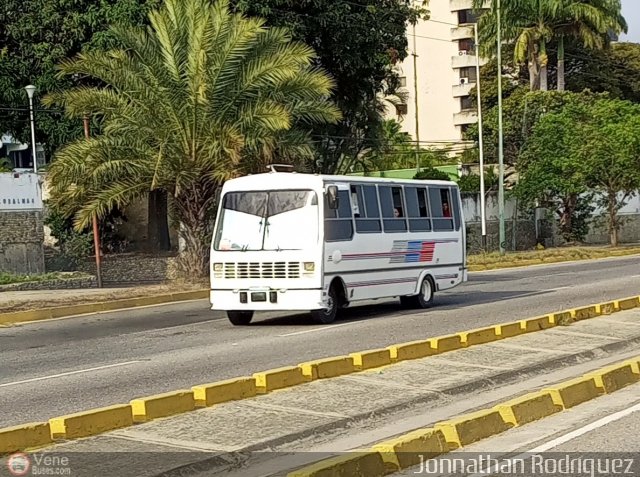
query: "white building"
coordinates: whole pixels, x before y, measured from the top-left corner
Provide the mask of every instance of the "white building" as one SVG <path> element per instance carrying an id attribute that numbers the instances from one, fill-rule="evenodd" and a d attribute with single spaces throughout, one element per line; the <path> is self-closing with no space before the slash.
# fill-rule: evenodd
<path id="1" fill-rule="evenodd" d="M 461 143 L 463 133 L 468 126 L 477 122 L 478 117 L 469 94 L 477 81 L 474 27 L 476 20 L 472 7 L 472 0 L 430 0 L 428 7 L 430 11 L 430 19 L 418 23 L 415 28 L 408 26 L 407 30 L 409 50 L 409 55 L 398 67 L 403 87 L 407 94 L 406 103 L 397 108 L 403 128 L 414 140 L 418 137 L 423 147 L 447 147 L 454 151 L 460 151 L 467 147 Z M 414 63 L 414 51 L 416 55 L 417 75 L 419 136 L 416 135 Z M 397 117 L 396 112 L 389 108 L 389 117 Z M 480 59 L 480 67 L 486 63 L 486 59 Z"/>

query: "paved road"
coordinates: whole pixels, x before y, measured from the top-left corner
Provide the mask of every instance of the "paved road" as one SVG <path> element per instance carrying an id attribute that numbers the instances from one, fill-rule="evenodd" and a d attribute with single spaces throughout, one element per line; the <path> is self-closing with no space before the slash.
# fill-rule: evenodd
<path id="1" fill-rule="evenodd" d="M 211 312 L 206 301 L 201 301 L 0 328 L 0 427 L 38 420 L 90 408 L 124 402 L 137 397 L 173 390 L 308 360 L 393 344 L 551 312 L 570 307 L 638 294 L 640 289 L 640 256 L 628 258 L 472 274 L 468 284 L 437 296 L 437 307 L 425 312 L 406 312 L 394 302 L 356 307 L 348 311 L 340 322 L 329 326 L 314 325 L 306 315 L 258 315 L 254 325 L 244 328 L 231 326 L 222 314 Z"/>

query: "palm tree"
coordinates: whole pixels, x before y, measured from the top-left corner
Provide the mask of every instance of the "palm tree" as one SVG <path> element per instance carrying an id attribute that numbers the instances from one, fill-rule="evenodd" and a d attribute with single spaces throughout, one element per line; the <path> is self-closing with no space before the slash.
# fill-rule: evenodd
<path id="1" fill-rule="evenodd" d="M 562 13 L 563 20 L 555 26 L 554 33 L 558 42 L 558 50 L 557 89 L 563 91 L 565 87 L 565 38 L 573 38 L 587 48 L 602 49 L 605 45 L 609 32 L 617 34 L 622 32 L 626 33 L 628 28 L 626 21 L 621 13 L 621 0 L 565 0 Z"/>
<path id="2" fill-rule="evenodd" d="M 77 229 L 86 227 L 94 215 L 103 216 L 114 207 L 124 205 L 155 190 L 165 190 L 171 198 L 170 211 L 184 245 L 179 262 L 183 272 L 190 277 L 206 277 L 207 270 L 210 230 L 217 193 L 223 181 L 232 177 L 265 169 L 266 162 L 276 158 L 290 163 L 313 157 L 306 129 L 312 124 L 338 121 L 341 113 L 328 101 L 333 83 L 326 73 L 312 66 L 313 50 L 304 44 L 292 42 L 288 31 L 278 28 L 266 28 L 263 20 L 232 13 L 227 0 L 165 0 L 162 9 L 150 13 L 148 29 L 112 28 L 122 47 L 113 51 L 84 53 L 60 65 L 60 75 L 80 74 L 103 85 L 98 87 L 81 87 L 51 95 L 46 100 L 47 104 L 61 104 L 72 117 L 93 114 L 101 120 L 102 134 L 88 140 L 78 140 L 60 150 L 50 168 L 53 200 L 74 216 Z"/>
<path id="3" fill-rule="evenodd" d="M 501 4 L 503 40 L 514 44 L 514 63 L 528 65 L 531 90 L 548 90 L 547 69 L 548 60 L 547 46 L 554 39 L 558 39 L 558 89 L 564 89 L 564 37 L 573 37 L 588 48 L 603 48 L 608 32 L 626 31 L 627 26 L 621 14 L 620 0 L 502 0 Z M 494 54 L 496 47 L 496 18 L 495 7 L 481 16 L 478 24 L 484 54 Z M 474 8 L 483 8 L 487 0 L 474 0 Z"/>
<path id="4" fill-rule="evenodd" d="M 553 35 L 550 19 L 556 19 L 556 11 L 562 0 L 501 0 L 501 36 L 503 41 L 514 45 L 514 63 L 519 64 L 527 63 L 531 90 L 546 89 L 547 45 Z M 478 25 L 481 53 L 485 56 L 494 56 L 497 46 L 497 18 L 495 4 L 495 0 L 491 0 L 491 8 L 485 11 L 479 18 Z M 477 9 L 484 9 L 487 5 L 487 0 L 473 0 L 473 7 Z"/>

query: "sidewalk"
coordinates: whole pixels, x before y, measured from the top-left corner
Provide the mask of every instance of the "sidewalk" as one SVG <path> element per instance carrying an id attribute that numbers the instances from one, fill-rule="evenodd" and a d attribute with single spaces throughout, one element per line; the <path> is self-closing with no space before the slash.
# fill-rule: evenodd
<path id="1" fill-rule="evenodd" d="M 114 287 L 79 289 L 42 290 L 24 291 L 8 291 L 0 292 L 0 313 L 5 313 L 62 306 L 88 304 L 97 302 L 144 297 L 149 297 L 185 291 L 203 290 L 203 285 L 167 284 L 155 285 L 137 285 Z"/>
<path id="2" fill-rule="evenodd" d="M 634 309 L 550 329 L 426 358 L 404 361 L 385 367 L 329 379 L 322 379 L 241 401 L 233 401 L 79 440 L 60 443 L 45 450 L 68 456 L 73 475 L 155 476 L 160 475 L 216 475 L 232 468 L 240 475 L 268 475 L 269 463 L 276 470 L 276 461 L 285 454 L 292 455 L 297 465 L 320 460 L 321 456 L 309 452 L 338 452 L 357 448 L 403 432 L 485 406 L 490 403 L 537 389 L 579 373 L 573 367 L 598 367 L 608 360 L 615 361 L 623 353 L 636 353 L 640 340 L 640 309 Z M 6 467 L 0 462 L 0 476 Z"/>

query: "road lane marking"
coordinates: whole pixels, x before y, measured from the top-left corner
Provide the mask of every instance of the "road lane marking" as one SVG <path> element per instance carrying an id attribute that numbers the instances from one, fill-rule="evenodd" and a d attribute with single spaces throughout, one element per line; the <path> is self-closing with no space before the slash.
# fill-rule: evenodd
<path id="1" fill-rule="evenodd" d="M 307 330 L 298 331 L 286 334 L 278 335 L 280 337 L 285 337 L 303 334 L 315 332 L 319 331 L 323 331 L 338 327 L 357 324 L 358 323 L 353 323 L 349 322 L 351 323 L 346 323 L 334 325 L 320 327 Z"/>
<path id="2" fill-rule="evenodd" d="M 18 381 L 7 383 L 0 384 L 0 387 L 5 387 L 33 382 L 67 376 L 77 374 L 106 369 L 144 362 L 137 360 L 135 361 L 131 361 L 96 367 L 63 373 L 53 375 L 45 376 L 34 378 Z"/>
<path id="3" fill-rule="evenodd" d="M 626 417 L 636 412 L 640 412 L 640 402 L 629 408 L 623 410 L 607 416 L 543 444 L 528 451 L 522 453 L 514 457 L 505 459 L 500 463 L 491 467 L 484 469 L 479 473 L 472 475 L 468 477 L 478 477 L 495 474 L 501 470 L 506 462 L 514 462 L 528 458 L 533 454 L 537 454 L 548 451 L 581 436 Z"/>

